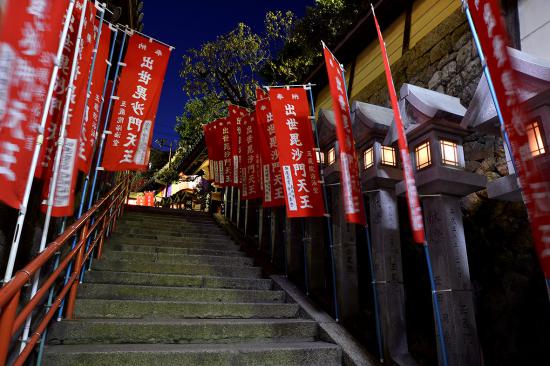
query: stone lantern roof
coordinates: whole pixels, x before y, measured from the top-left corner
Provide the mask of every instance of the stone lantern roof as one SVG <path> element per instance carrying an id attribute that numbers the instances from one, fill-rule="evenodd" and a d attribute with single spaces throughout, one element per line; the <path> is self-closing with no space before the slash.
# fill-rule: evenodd
<path id="1" fill-rule="evenodd" d="M 321 149 L 326 148 L 336 140 L 336 129 L 334 116 L 334 112 L 329 109 L 320 109 L 318 114 L 317 125 L 317 129 L 319 137 L 319 141 Z"/>
<path id="2" fill-rule="evenodd" d="M 351 111 L 352 123 L 354 127 L 354 137 L 357 145 L 361 145 L 370 139 L 376 137 L 384 138 L 388 132 L 392 124 L 393 118 L 393 112 L 391 109 L 375 105 L 357 101 L 355 101 L 351 107 Z"/>
<path id="3" fill-rule="evenodd" d="M 519 79 L 519 97 L 521 102 L 525 103 L 527 110 L 542 104 L 550 105 L 550 61 L 544 59 L 538 58 L 526 53 L 512 48 L 508 48 L 513 68 L 517 71 L 517 75 Z M 471 103 L 465 116 L 461 124 L 465 128 L 471 127 L 477 130 L 497 135 L 500 134 L 500 129 L 496 111 L 485 76 L 483 75 L 479 83 Z"/>
<path id="4" fill-rule="evenodd" d="M 408 139 L 412 139 L 426 131 L 430 127 L 432 123 L 437 123 L 442 129 L 450 129 L 455 133 L 459 130 L 466 130 L 459 125 L 466 112 L 466 108 L 460 103 L 460 99 L 455 97 L 420 87 L 404 83 L 400 91 L 400 110 Z M 398 138 L 394 122 L 386 138 L 385 144 L 394 144 Z"/>

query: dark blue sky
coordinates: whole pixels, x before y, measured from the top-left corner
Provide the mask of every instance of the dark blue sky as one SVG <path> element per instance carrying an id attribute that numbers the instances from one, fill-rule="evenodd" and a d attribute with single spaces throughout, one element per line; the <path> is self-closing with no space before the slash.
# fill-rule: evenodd
<path id="1" fill-rule="evenodd" d="M 258 33 L 263 32 L 263 24 L 265 13 L 269 10 L 292 10 L 299 16 L 303 16 L 306 6 L 313 5 L 314 0 L 248 0 L 244 1 L 210 0 L 206 1 L 170 0 L 144 0 L 144 33 L 176 47 L 172 53 L 166 76 L 154 130 L 154 138 L 177 139 L 178 135 L 174 131 L 176 116 L 182 113 L 186 98 L 182 88 L 183 84 L 179 76 L 182 56 L 187 49 L 196 48 L 206 41 L 214 39 L 217 35 L 226 33 L 234 28 L 238 22 L 243 22 L 249 25 Z M 158 148 L 157 144 L 153 142 L 153 146 Z"/>

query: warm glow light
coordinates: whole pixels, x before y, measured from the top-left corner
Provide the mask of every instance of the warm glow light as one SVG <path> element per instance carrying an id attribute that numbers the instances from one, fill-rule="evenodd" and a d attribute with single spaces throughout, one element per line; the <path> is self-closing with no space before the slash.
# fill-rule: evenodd
<path id="1" fill-rule="evenodd" d="M 328 165 L 330 165 L 334 163 L 336 159 L 335 149 L 333 146 L 328 152 L 327 156 L 328 158 Z"/>
<path id="2" fill-rule="evenodd" d="M 427 167 L 431 165 L 431 160 L 430 145 L 429 141 L 426 141 L 426 142 L 420 145 L 415 148 L 416 166 L 417 170 L 419 170 Z"/>
<path id="3" fill-rule="evenodd" d="M 397 166 L 395 150 L 393 147 L 389 146 L 381 146 L 381 164 L 392 166 Z"/>
<path id="4" fill-rule="evenodd" d="M 317 163 L 324 164 L 325 162 L 325 154 L 321 151 L 317 151 L 316 155 Z"/>
<path id="5" fill-rule="evenodd" d="M 457 144 L 454 142 L 446 140 L 440 140 L 441 150 L 442 162 L 443 164 L 457 167 L 459 166 L 458 149 Z"/>
<path id="6" fill-rule="evenodd" d="M 364 160 L 364 168 L 367 169 L 373 166 L 374 164 L 374 151 L 373 147 L 371 147 L 366 150 L 365 150 L 363 154 Z"/>
<path id="7" fill-rule="evenodd" d="M 530 123 L 527 127 L 527 132 L 530 149 L 533 156 L 538 156 L 546 153 L 546 150 L 542 135 L 540 126 L 538 121 L 534 121 L 536 122 Z"/>

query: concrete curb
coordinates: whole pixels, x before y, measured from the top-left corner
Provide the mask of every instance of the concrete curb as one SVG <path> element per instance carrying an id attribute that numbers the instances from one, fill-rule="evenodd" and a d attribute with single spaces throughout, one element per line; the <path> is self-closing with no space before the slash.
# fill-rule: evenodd
<path id="1" fill-rule="evenodd" d="M 270 277 L 274 282 L 275 287 L 280 289 L 286 293 L 288 300 L 297 303 L 307 316 L 319 324 L 321 340 L 334 343 L 341 347 L 343 359 L 343 365 L 348 366 L 375 366 L 380 365 L 350 334 L 347 330 L 317 306 L 308 298 L 293 284 L 285 277 L 278 275 L 274 275 Z"/>

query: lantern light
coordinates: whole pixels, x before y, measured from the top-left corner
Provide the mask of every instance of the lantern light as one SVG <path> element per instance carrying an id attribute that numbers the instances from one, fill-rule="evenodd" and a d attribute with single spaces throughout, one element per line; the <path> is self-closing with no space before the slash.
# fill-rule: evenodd
<path id="1" fill-rule="evenodd" d="M 430 143 L 431 142 L 427 141 L 415 147 L 416 166 L 417 170 L 419 170 L 430 166 L 431 164 L 431 160 Z"/>
<path id="2" fill-rule="evenodd" d="M 441 152 L 441 163 L 445 165 L 456 167 L 460 165 L 459 159 L 458 148 L 457 143 L 447 140 L 440 140 Z"/>
<path id="3" fill-rule="evenodd" d="M 390 146 L 383 146 L 382 144 L 381 149 L 381 164 L 382 164 L 395 167 L 396 165 L 397 167 L 396 155 L 394 147 Z"/>
<path id="4" fill-rule="evenodd" d="M 316 159 L 318 164 L 324 164 L 325 162 L 325 156 L 324 152 L 320 151 L 317 151 L 316 154 Z"/>
<path id="5" fill-rule="evenodd" d="M 374 149 L 371 145 L 371 147 L 365 150 L 363 154 L 364 162 L 364 169 L 367 169 L 373 166 L 374 164 Z"/>
<path id="6" fill-rule="evenodd" d="M 546 150 L 541 131 L 541 128 L 538 121 L 530 123 L 527 127 L 527 132 L 530 150 L 533 157 L 545 154 Z"/>
<path id="7" fill-rule="evenodd" d="M 333 147 L 328 151 L 327 155 L 328 165 L 331 165 L 335 162 L 336 158 L 335 148 Z"/>

